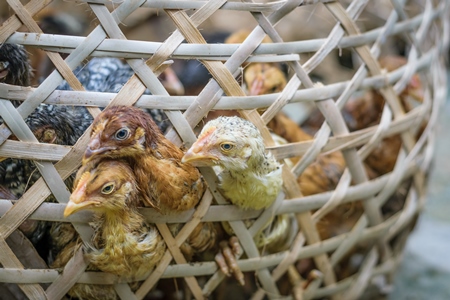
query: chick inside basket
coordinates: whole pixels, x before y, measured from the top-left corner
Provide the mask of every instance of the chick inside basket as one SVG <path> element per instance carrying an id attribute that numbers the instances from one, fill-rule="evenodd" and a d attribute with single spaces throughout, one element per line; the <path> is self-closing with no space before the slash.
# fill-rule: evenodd
<path id="1" fill-rule="evenodd" d="M 0 234 L 4 239 L 0 259 L 0 294 L 9 299 L 374 299 L 388 294 L 409 233 L 414 227 L 424 202 L 438 105 L 442 102 L 443 54 L 448 46 L 442 37 L 447 27 L 448 1 L 408 1 L 404 3 L 348 1 L 277 1 L 273 2 L 197 1 L 78 1 L 76 6 L 56 0 L 23 4 L 8 1 L 0 6 L 0 118 Z"/>

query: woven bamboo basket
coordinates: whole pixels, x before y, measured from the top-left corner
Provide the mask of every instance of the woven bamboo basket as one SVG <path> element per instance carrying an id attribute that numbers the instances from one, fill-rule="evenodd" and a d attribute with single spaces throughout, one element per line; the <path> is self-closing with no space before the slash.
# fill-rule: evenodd
<path id="1" fill-rule="evenodd" d="M 43 50 L 57 68 L 34 88 L 0 84 L 1 116 L 16 115 L 14 124 L 0 125 L 0 157 L 37 161 L 42 178 L 29 188 L 18 201 L 0 199 L 0 282 L 16 284 L 29 299 L 61 299 L 75 283 L 113 284 L 120 299 L 144 299 L 162 278 L 179 278 L 187 284 L 185 298 L 219 297 L 221 292 L 214 291 L 226 280 L 214 261 L 188 263 L 177 248 L 199 222 L 229 221 L 246 253 L 238 261 L 240 269 L 253 275 L 258 284 L 250 292 L 252 299 L 323 299 L 357 299 L 369 294 L 372 287 L 381 292 L 387 291 L 401 259 L 404 244 L 424 204 L 428 169 L 432 160 L 437 117 L 446 95 L 446 77 L 444 56 L 448 51 L 450 21 L 448 0 L 434 1 L 376 1 L 288 0 L 265 2 L 213 0 L 209 1 L 75 0 L 65 1 L 70 7 L 79 8 L 93 20 L 86 36 L 67 36 L 42 33 L 35 16 L 53 0 L 32 0 L 24 5 L 18 0 L 7 0 L 1 11 L 9 13 L 0 27 L 0 43 L 15 43 Z M 89 137 L 88 131 L 72 146 L 38 143 L 21 117 L 25 118 L 41 103 L 87 107 L 94 118 L 105 106 L 127 105 L 164 110 L 173 127 L 165 135 L 177 145 L 190 145 L 197 139 L 193 129 L 210 110 L 237 110 L 259 128 L 265 139 L 267 147 L 279 160 L 301 155 L 300 163 L 283 173 L 284 191 L 270 208 L 263 211 L 245 211 L 237 209 L 215 194 L 214 177 L 209 169 L 201 170 L 210 188 L 196 209 L 174 216 L 162 215 L 150 208 L 140 209 L 147 220 L 163 227 L 168 223 L 185 222 L 185 226 L 178 236 L 163 234 L 168 249 L 156 269 L 145 277 L 139 289 L 133 293 L 127 282 L 111 274 L 85 271 L 88 262 L 77 251 L 63 270 L 32 268 L 20 262 L 6 240 L 27 219 L 54 222 L 72 222 L 85 242 L 90 239 L 89 214 L 78 214 L 64 219 L 63 212 L 70 193 L 62 182 L 79 168 Z M 136 73 L 117 93 L 87 92 L 71 71 L 92 57 L 123 57 Z M 312 140 L 275 146 L 266 125 L 284 106 L 301 108 L 305 113 L 317 107 L 326 120 Z M 170 96 L 155 76 L 167 60 L 199 60 L 209 71 L 211 79 L 197 96 Z M 290 79 L 282 92 L 260 96 L 247 97 L 236 79 L 245 61 L 285 62 L 290 71 Z M 335 190 L 304 197 L 294 180 L 320 154 L 341 151 L 346 163 L 346 169 Z M 251 237 L 273 214 L 296 213 L 300 229 L 289 250 L 266 255 L 259 252 Z M 387 101 L 379 125 L 352 132 L 347 129 L 341 110 L 352 95 L 372 88 L 379 90 Z M 349 231 L 322 241 L 315 225 L 326 210 L 354 201 L 363 201 L 364 213 Z M 363 165 L 364 159 L 382 139 L 396 134 L 401 136 L 402 146 L 393 171 L 369 180 Z M 144 12 L 152 11 L 165 18 L 168 29 L 152 27 L 148 30 L 165 32 L 164 42 L 133 40 L 127 36 L 127 27 L 120 26 Z M 232 31 L 244 26 L 252 32 L 241 44 L 207 44 L 202 34 L 209 28 Z M 397 97 L 414 75 L 418 74 L 423 85 L 424 101 L 406 113 Z M 403 42 L 407 64 L 390 72 L 380 68 L 377 59 L 399 41 Z M 337 276 L 337 267 L 348 253 L 361 244 L 367 245 L 356 270 L 344 278 Z M 294 272 L 290 274 L 291 286 L 287 290 L 280 287 L 287 279 L 286 273 L 300 262 L 314 258 L 317 271 L 307 286 L 301 283 L 306 280 Z M 396 212 L 385 216 L 382 207 L 404 182 L 409 180 L 403 202 Z M 352 52 L 354 69 L 346 72 L 328 60 L 333 53 Z M 321 74 L 333 76 L 317 84 L 310 78 L 321 68 L 329 68 Z M 55 90 L 64 79 L 74 91 Z M 246 228 L 243 221 L 250 218 L 259 218 L 254 227 Z M 51 192 L 59 203 L 44 202 Z M 8 100 L 24 101 L 16 110 Z M 274 43 L 260 44 L 267 33 Z M 421 124 L 426 124 L 419 138 L 415 136 Z M 256 110 L 261 108 L 267 109 L 262 116 Z M 13 133 L 19 140 L 8 139 Z M 152 95 L 143 95 L 147 88 Z"/>

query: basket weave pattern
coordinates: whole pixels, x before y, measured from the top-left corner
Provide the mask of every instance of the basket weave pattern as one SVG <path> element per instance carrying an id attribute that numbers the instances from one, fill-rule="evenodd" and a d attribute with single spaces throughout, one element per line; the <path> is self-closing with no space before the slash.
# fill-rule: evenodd
<path id="1" fill-rule="evenodd" d="M 229 221 L 246 254 L 238 263 L 242 271 L 254 271 L 261 285 L 255 292 L 252 299 L 281 298 L 276 282 L 300 259 L 313 258 L 322 275 L 298 293 L 305 299 L 326 297 L 359 298 L 374 277 L 391 276 L 398 265 L 411 225 L 423 206 L 426 184 L 426 175 L 432 158 L 434 133 L 439 109 L 445 98 L 445 71 L 441 56 L 448 51 L 450 1 L 417 1 L 425 8 L 414 17 L 409 17 L 404 1 L 392 0 L 393 9 L 388 15 L 383 26 L 364 32 L 357 25 L 358 16 L 370 8 L 369 1 L 314 1 L 286 0 L 268 3 L 234 2 L 223 0 L 199 1 L 149 1 L 143 0 L 117 1 L 111 10 L 106 0 L 86 1 L 100 24 L 85 37 L 53 36 L 42 32 L 32 17 L 52 1 L 32 0 L 23 6 L 19 0 L 6 0 L 14 14 L 0 26 L 0 42 L 24 44 L 43 48 L 57 69 L 36 88 L 0 84 L 0 98 L 24 101 L 18 109 L 14 108 L 9 101 L 0 100 L 0 113 L 4 120 L 14 119 L 0 127 L 0 156 L 35 160 L 42 177 L 14 204 L 8 200 L 0 200 L 0 282 L 15 282 L 30 299 L 61 299 L 75 283 L 113 284 L 121 299 L 143 299 L 161 278 L 183 277 L 194 298 L 200 299 L 212 293 L 225 277 L 217 268 L 215 262 L 188 263 L 178 248 L 199 222 Z M 237 210 L 217 193 L 214 171 L 205 167 L 201 171 L 209 187 L 197 208 L 177 216 L 164 216 L 149 208 L 140 209 L 147 220 L 156 224 L 168 247 L 162 260 L 134 294 L 126 282 L 114 275 L 98 272 L 84 272 L 88 263 L 79 250 L 60 274 L 57 270 L 25 269 L 4 240 L 27 219 L 72 222 L 84 241 L 89 241 L 92 233 L 89 214 L 77 214 L 64 220 L 63 211 L 70 194 L 63 182 L 80 166 L 81 158 L 89 140 L 89 129 L 73 147 L 39 143 L 23 120 L 41 103 L 86 106 L 93 117 L 100 113 L 99 107 L 123 105 L 163 109 L 174 127 L 165 136 L 178 145 L 191 145 L 196 139 L 193 129 L 211 109 L 238 109 L 241 115 L 255 124 L 261 132 L 268 148 L 280 160 L 295 156 L 303 156 L 293 169 L 283 168 L 284 190 L 273 206 L 261 212 Z M 265 124 L 288 103 L 314 104 L 327 120 L 312 141 L 276 146 Z M 117 94 L 87 92 L 71 71 L 91 56 L 108 56 L 123 57 L 136 73 Z M 285 61 L 294 74 L 282 92 L 248 99 L 235 77 L 240 73 L 239 67 L 249 58 L 253 61 Z M 157 78 L 168 59 L 193 59 L 201 60 L 213 77 L 198 96 L 170 96 Z M 291 13 L 314 5 L 322 5 L 333 15 L 335 25 L 325 38 L 284 43 L 275 25 Z M 347 167 L 335 191 L 304 197 L 295 179 L 320 153 L 342 151 Z M 199 27 L 219 10 L 230 14 L 237 10 L 248 13 L 258 25 L 241 45 L 207 44 Z M 178 28 L 162 43 L 128 40 L 118 25 L 128 16 L 143 7 L 163 10 Z M 340 110 L 355 91 L 376 87 L 386 100 L 380 125 L 349 133 Z M 295 212 L 301 229 L 290 250 L 279 253 L 261 256 L 252 238 L 273 214 Z M 335 49 L 353 49 L 362 63 L 351 80 L 321 85 L 314 84 L 309 75 Z M 320 215 L 340 204 L 363 199 L 364 213 L 350 232 L 322 241 L 315 226 Z M 393 172 L 369 181 L 362 162 L 383 138 L 400 133 L 403 145 Z M 410 43 L 407 65 L 389 73 L 381 69 L 377 61 L 384 42 L 391 35 L 400 35 Z M 372 242 L 373 246 L 365 257 L 357 273 L 337 283 L 334 267 L 357 243 Z M 424 83 L 424 102 L 407 113 L 402 107 L 398 95 L 416 72 Z M 380 208 L 406 178 L 414 178 L 401 211 L 385 220 Z M 172 236 L 166 224 L 186 222 L 177 237 Z M 424 132 L 417 141 L 413 134 L 422 121 L 428 121 Z M 64 79 L 74 91 L 55 90 Z M 243 219 L 258 218 L 251 228 L 246 228 Z M 314 54 L 304 63 L 300 63 L 299 58 L 304 53 Z M 59 203 L 44 203 L 51 192 Z M 260 44 L 266 34 L 273 40 L 273 44 Z M 308 26 L 308 20 L 297 20 L 296 27 Z M 70 53 L 65 60 L 56 51 Z M 16 32 L 23 24 L 28 33 Z M 21 141 L 7 140 L 12 133 Z M 268 108 L 261 116 L 257 108 Z M 142 95 L 147 88 L 153 95 Z M 206 283 L 197 279 L 206 275 Z M 39 283 L 50 284 L 45 290 Z"/>

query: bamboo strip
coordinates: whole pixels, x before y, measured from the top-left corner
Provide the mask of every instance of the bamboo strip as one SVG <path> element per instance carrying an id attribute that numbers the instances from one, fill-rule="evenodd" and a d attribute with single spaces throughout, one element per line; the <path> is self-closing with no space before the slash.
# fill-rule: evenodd
<path id="1" fill-rule="evenodd" d="M 8 245 L 5 240 L 6 239 L 0 231 L 1 236 L 0 237 L 0 261 L 4 269 L 5 268 L 15 268 L 20 270 L 24 270 L 24 267 L 13 252 Z M 45 299 L 45 294 L 43 288 L 38 284 L 19 284 L 19 288 L 25 293 L 25 295 L 31 299 Z"/>
<path id="2" fill-rule="evenodd" d="M 199 263 L 191 263 L 183 265 L 169 265 L 161 278 L 177 278 L 189 275 L 198 276 L 211 275 L 217 268 L 214 262 L 203 262 Z M 0 269 L 0 279 L 9 282 L 13 281 L 23 283 L 50 282 L 58 275 L 55 271 L 44 269 L 45 270 L 34 269 L 22 270 L 23 274 L 23 279 L 15 279 L 12 276 L 21 270 L 11 269 Z M 330 252 L 337 248 L 346 238 L 348 234 L 342 234 L 321 242 L 321 244 L 307 245 L 303 247 L 297 259 L 304 259 L 320 253 Z M 265 268 L 278 265 L 288 251 L 286 251 L 254 259 L 242 259 L 238 261 L 238 265 L 244 272 L 255 270 L 255 265 L 259 268 Z M 358 242 L 363 243 L 386 235 L 389 230 L 399 219 L 399 215 L 395 215 L 381 224 L 374 227 L 364 229 L 364 233 Z M 86 272 L 78 281 L 77 283 L 110 284 L 121 282 L 118 277 L 113 275 L 99 272 Z M 144 278 L 136 278 L 136 280 L 141 280 Z"/>
<path id="3" fill-rule="evenodd" d="M 53 299 L 57 300 L 63 298 L 67 292 L 78 280 L 81 276 L 88 265 L 88 261 L 85 259 L 82 248 L 80 246 L 73 256 L 65 266 L 63 272 L 58 275 L 58 276 L 46 290 L 47 298 L 51 300 Z"/>
<path id="4" fill-rule="evenodd" d="M 70 151 L 70 147 L 66 146 L 50 144 L 17 141 L 7 140 L 4 144 L 0 146 L 0 157 L 16 158 L 25 159 L 37 160 L 50 161 L 59 161 Z"/>
<path id="5" fill-rule="evenodd" d="M 376 264 L 378 259 L 378 254 L 376 248 L 372 248 L 372 249 L 365 258 L 361 266 L 361 270 L 354 280 L 352 284 L 342 297 L 342 299 L 348 299 L 350 300 L 357 299 L 363 294 L 364 288 L 368 286 L 369 281 L 371 278 Z"/>
<path id="6" fill-rule="evenodd" d="M 92 217 L 92 213 L 81 212 L 75 216 L 63 218 L 64 204 L 44 203 L 28 218 L 32 220 L 67 222 L 88 223 Z M 278 210 L 275 211 L 275 214 L 297 213 L 311 210 L 315 210 L 323 206 L 332 195 L 332 191 L 323 193 L 286 200 L 282 202 Z M 243 211 L 229 205 L 214 205 L 208 209 L 208 211 L 200 221 L 205 222 L 233 221 L 256 218 L 260 215 L 260 211 Z M 389 173 L 367 182 L 349 187 L 341 203 L 347 203 L 375 195 L 380 192 L 389 180 L 391 180 L 392 173 Z M 187 214 L 174 217 L 162 215 L 150 208 L 140 208 L 139 211 L 145 218 L 150 223 L 164 222 L 169 223 L 186 222 L 192 219 L 193 210 L 185 213 Z M 419 170 L 419 166 L 413 163 L 402 175 L 402 180 L 406 179 Z M 6 200 L 0 200 L 0 216 L 2 216 L 8 209 L 12 207 L 12 201 Z"/>
<path id="7" fill-rule="evenodd" d="M 177 264 L 186 264 L 187 262 L 185 258 L 176 244 L 175 240 L 171 234 L 169 229 L 166 224 L 162 223 L 157 223 L 156 225 L 160 233 L 164 239 L 169 251 Z M 202 291 L 195 277 L 191 276 L 185 276 L 184 279 L 194 296 L 196 300 L 203 299 Z"/>
<path id="8" fill-rule="evenodd" d="M 101 106 L 100 107 L 106 106 L 117 94 L 111 93 L 64 91 L 55 90 L 43 103 L 52 104 Z M 296 91 L 293 97 L 287 103 L 308 102 L 326 99 L 339 96 L 348 85 L 354 86 L 351 81 L 345 81 L 343 82 L 330 84 L 325 86 L 317 86 Z M 195 96 L 174 96 L 150 95 L 142 95 L 135 105 L 139 107 L 173 110 L 184 110 L 194 103 Z M 248 110 L 267 107 L 271 105 L 279 95 L 278 93 L 268 95 L 239 97 L 229 96 L 223 96 L 212 109 L 234 109 L 238 106 Z M 398 82 L 406 70 L 406 66 L 402 66 L 396 70 L 382 75 L 374 76 L 363 79 L 359 88 L 354 90 L 355 93 L 370 88 L 380 88 Z M 0 97 L 9 99 L 22 101 L 37 89 L 20 87 L 0 83 Z M 417 68 L 417 72 L 426 71 L 429 67 L 434 56 L 438 54 L 434 48 L 418 59 Z M 340 107 L 344 104 L 338 101 Z"/>
<path id="9" fill-rule="evenodd" d="M 118 296 L 122 299 L 138 300 L 137 299 L 137 298 L 133 292 L 132 291 L 129 285 L 125 283 L 114 284 L 114 288 Z"/>
<path id="10" fill-rule="evenodd" d="M 100 46 L 90 55 L 95 56 L 113 56 L 128 58 L 148 57 L 157 51 L 164 44 L 156 42 L 109 39 L 101 42 Z M 6 42 L 35 46 L 54 51 L 57 50 L 63 53 L 70 53 L 86 38 L 74 36 L 70 37 L 61 35 L 26 33 L 15 32 L 9 36 Z M 207 47 L 201 44 L 181 44 L 173 53 L 173 57 L 183 59 L 194 58 L 201 57 L 199 58 L 221 57 L 228 58 L 239 46 L 235 44 L 209 44 Z M 326 41 L 326 39 L 313 39 L 309 40 L 271 44 L 266 43 L 261 45 L 254 51 L 253 55 L 289 55 L 293 53 L 305 53 L 318 51 Z M 343 49 L 348 48 L 355 47 L 374 42 L 379 37 L 382 30 L 380 27 L 372 30 L 365 32 L 360 35 L 343 37 L 336 46 Z M 406 21 L 395 23 L 392 31 L 389 36 L 413 30 L 420 26 L 423 18 L 423 13 Z M 432 15 L 433 20 L 443 16 L 445 10 L 437 8 L 433 10 Z"/>
<path id="11" fill-rule="evenodd" d="M 241 11 L 264 12 L 271 12 L 275 11 L 285 4 L 288 1 L 282 0 L 284 1 L 276 1 L 268 3 L 250 3 L 228 2 L 221 7 L 221 10 L 236 10 Z M 182 9 L 186 10 L 191 9 L 198 9 L 205 5 L 206 1 L 183 1 L 185 0 L 171 1 L 154 0 L 150 1 L 146 1 L 142 6 L 143 7 L 158 9 Z M 71 0 L 74 2 L 85 2 L 103 4 L 108 4 L 112 1 L 102 0 Z M 303 5 L 318 3 L 325 3 L 330 2 L 336 0 L 310 0 L 308 1 L 304 1 Z M 117 4 L 122 2 L 125 0 L 114 0 L 114 3 Z"/>
<path id="12" fill-rule="evenodd" d="M 0 26 L 0 43 L 2 43 L 21 26 L 22 26 L 22 23 L 18 17 L 14 14 Z M 28 2 L 24 7 L 28 12 L 31 16 L 33 16 L 46 6 L 54 0 L 33 0 Z"/>

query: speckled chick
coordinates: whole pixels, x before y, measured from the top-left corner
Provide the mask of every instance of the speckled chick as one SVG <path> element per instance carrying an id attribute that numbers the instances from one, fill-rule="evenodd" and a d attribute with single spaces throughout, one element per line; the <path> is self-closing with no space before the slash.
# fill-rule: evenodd
<path id="1" fill-rule="evenodd" d="M 266 152 L 263 140 L 259 131 L 251 122 L 238 117 L 220 117 L 208 122 L 202 130 L 197 140 L 185 154 L 182 161 L 190 163 L 196 166 L 219 166 L 223 169 L 219 175 L 219 187 L 225 196 L 234 204 L 245 209 L 260 209 L 268 207 L 274 202 L 282 187 L 281 166 L 270 153 Z"/>

